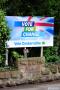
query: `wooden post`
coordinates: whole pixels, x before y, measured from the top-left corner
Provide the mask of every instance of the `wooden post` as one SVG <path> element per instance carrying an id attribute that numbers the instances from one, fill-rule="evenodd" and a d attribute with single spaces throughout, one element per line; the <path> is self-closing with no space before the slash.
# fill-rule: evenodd
<path id="1" fill-rule="evenodd" d="M 39 56 L 43 57 L 43 47 L 41 47 L 41 55 Z"/>
<path id="2" fill-rule="evenodd" d="M 27 50 L 25 46 L 24 51 L 24 58 L 27 58 Z"/>
<path id="3" fill-rule="evenodd" d="M 5 65 L 8 66 L 8 52 L 7 43 L 5 43 L 6 52 L 5 56 L 6 55 Z"/>
<path id="4" fill-rule="evenodd" d="M 6 48 L 6 58 L 5 65 L 8 66 L 8 48 Z"/>

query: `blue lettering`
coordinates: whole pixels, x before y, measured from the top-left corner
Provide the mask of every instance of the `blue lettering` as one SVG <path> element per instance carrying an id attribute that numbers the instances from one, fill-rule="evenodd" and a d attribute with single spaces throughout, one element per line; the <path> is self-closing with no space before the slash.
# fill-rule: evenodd
<path id="1" fill-rule="evenodd" d="M 13 26 L 18 27 L 28 27 L 26 26 L 30 27 L 34 26 L 34 21 L 15 21 L 15 25 Z"/>
<path id="2" fill-rule="evenodd" d="M 40 37 L 40 35 L 39 31 L 33 32 L 35 31 L 31 32 L 22 32 L 22 37 Z"/>

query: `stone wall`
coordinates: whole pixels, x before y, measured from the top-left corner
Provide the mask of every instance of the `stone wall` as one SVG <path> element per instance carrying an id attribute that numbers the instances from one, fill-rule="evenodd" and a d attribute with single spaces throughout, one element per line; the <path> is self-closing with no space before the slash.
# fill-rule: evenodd
<path id="1" fill-rule="evenodd" d="M 55 80 L 60 79 L 60 64 L 46 64 L 45 62 L 45 58 L 43 57 L 33 57 L 31 58 L 19 58 L 17 62 L 17 65 L 18 69 L 13 71 L 7 70 L 9 71 L 4 71 L 0 72 L 0 86 L 4 86 L 19 85 L 25 83 L 33 83 L 42 82 Z"/>
<path id="2" fill-rule="evenodd" d="M 21 73 L 23 78 L 26 79 L 30 80 L 34 80 L 39 77 L 41 76 L 41 72 L 44 68 L 45 70 L 45 58 L 43 57 L 34 57 L 32 58 L 28 58 L 24 59 L 24 57 L 21 61 L 19 58 L 18 63 L 18 69 L 20 73 Z"/>
<path id="3" fill-rule="evenodd" d="M 56 63 L 51 64 L 53 63 L 47 63 L 46 65 L 45 61 L 45 58 L 43 57 L 35 57 L 31 58 L 27 58 L 25 59 L 23 58 L 18 60 L 18 69 L 20 73 L 21 73 L 23 78 L 30 81 L 35 81 L 40 79 L 41 81 L 45 81 L 43 80 L 47 81 L 56 79 L 60 78 L 60 64 L 54 64 Z"/>

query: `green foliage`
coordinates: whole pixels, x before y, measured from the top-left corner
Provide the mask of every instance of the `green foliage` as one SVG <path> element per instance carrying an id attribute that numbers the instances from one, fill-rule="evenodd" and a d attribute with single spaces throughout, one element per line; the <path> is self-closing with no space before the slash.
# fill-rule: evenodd
<path id="1" fill-rule="evenodd" d="M 58 56 L 58 47 L 54 46 L 55 47 L 47 47 L 44 51 L 44 55 L 46 59 L 47 62 L 56 62 L 60 60 L 60 56 Z"/>
<path id="2" fill-rule="evenodd" d="M 16 59 L 17 61 L 18 58 L 22 58 L 24 56 L 22 55 L 18 55 L 20 54 L 15 51 L 12 51 L 12 57 Z"/>
<path id="3" fill-rule="evenodd" d="M 0 67 L 0 72 L 12 71 L 16 71 L 17 69 L 18 68 L 7 66 L 3 66 L 5 67 Z"/>
<path id="4" fill-rule="evenodd" d="M 12 57 L 13 57 L 17 60 L 19 56 L 19 54 L 15 51 L 12 52 Z"/>
<path id="5" fill-rule="evenodd" d="M 2 63 L 3 59 L 3 58 L 0 54 L 0 65 Z"/>
<path id="6" fill-rule="evenodd" d="M 23 56 L 24 55 L 19 55 L 19 53 L 15 51 L 12 51 L 11 53 L 11 57 L 10 61 L 13 61 L 9 63 L 9 66 L 17 68 L 17 62 L 18 58 L 22 58 Z"/>
<path id="7" fill-rule="evenodd" d="M 9 32 L 10 32 L 8 27 L 7 24 L 6 20 L 5 19 L 5 12 L 0 9 L 0 55 L 2 58 L 0 60 L 4 60 L 3 59 L 5 60 L 5 43 L 8 38 L 9 40 Z"/>

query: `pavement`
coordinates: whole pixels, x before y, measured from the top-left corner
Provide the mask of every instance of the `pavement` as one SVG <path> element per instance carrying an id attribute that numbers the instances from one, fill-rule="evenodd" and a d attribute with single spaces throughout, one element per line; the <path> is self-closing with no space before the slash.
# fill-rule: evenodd
<path id="1" fill-rule="evenodd" d="M 18 86 L 8 87 L 0 88 L 0 90 L 60 90 L 60 82 L 57 82 L 53 83 L 55 82 L 49 83 L 50 82 L 47 83 L 43 84 L 45 83 L 40 84 L 42 83 L 38 84 L 30 84 L 26 85 L 28 84 L 24 85 L 26 84 Z"/>

